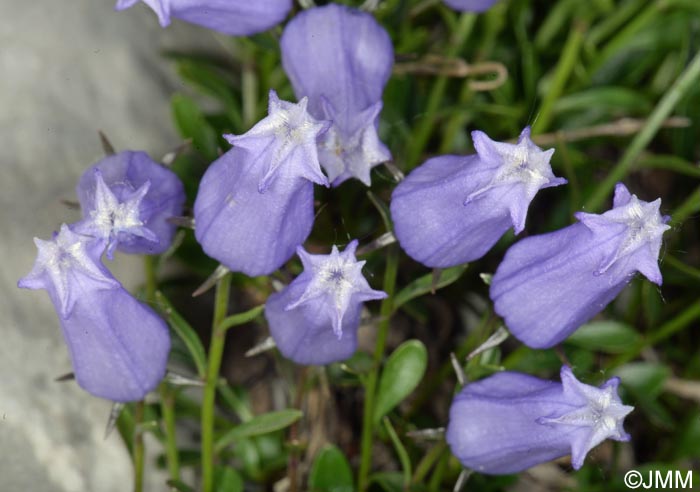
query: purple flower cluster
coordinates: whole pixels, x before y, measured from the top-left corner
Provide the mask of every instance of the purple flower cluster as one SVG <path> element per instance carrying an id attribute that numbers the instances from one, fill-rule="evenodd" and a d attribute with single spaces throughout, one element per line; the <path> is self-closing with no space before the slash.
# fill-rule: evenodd
<path id="1" fill-rule="evenodd" d="M 492 279 L 490 293 L 495 309 L 515 336 L 531 348 L 548 348 L 562 341 L 606 307 L 639 271 L 658 286 L 662 281 L 658 260 L 663 232 L 667 231 L 669 218 L 659 214 L 660 200 L 645 202 L 630 193 L 623 184 L 616 185 L 613 209 L 599 215 L 580 212 L 576 216 L 581 222 L 549 234 L 529 237 L 511 246 Z M 516 145 L 492 141 L 482 132 L 472 132 L 477 155 L 434 157 L 413 171 L 393 192 L 391 206 L 396 238 L 410 257 L 430 267 L 449 267 L 482 257 L 511 226 L 517 234 L 523 230 L 529 204 L 540 189 L 567 183 L 553 174 L 549 163 L 553 150 L 543 151 L 533 143 L 526 127 Z M 447 439 L 453 452 L 466 467 L 488 474 L 513 473 L 572 452 L 572 466 L 580 468 L 588 451 L 605 439 L 628 440 L 629 436 L 622 430 L 622 420 L 633 408 L 622 405 L 616 392 L 618 381 L 613 378 L 599 389 L 578 382 L 567 367 L 562 369 L 562 385 L 515 373 L 502 373 L 466 386 L 456 397 L 451 408 Z"/>
<path id="2" fill-rule="evenodd" d="M 336 185 L 353 176 L 370 185 L 370 168 L 389 159 L 391 155 L 376 134 L 383 89 L 390 75 L 393 62 L 393 49 L 388 35 L 370 14 L 332 4 L 300 13 L 285 28 L 281 41 L 283 64 L 300 99 L 297 104 L 279 100 L 275 92 L 270 90 L 269 115 L 242 136 L 225 136 L 233 147 L 208 169 L 201 183 L 194 207 L 196 237 L 207 254 L 232 270 L 254 276 L 272 273 L 285 263 L 308 237 L 313 225 L 313 184 Z"/>
<path id="3" fill-rule="evenodd" d="M 123 152 L 103 159 L 90 168 L 81 176 L 76 190 L 81 204 L 83 220 L 71 225 L 63 225 L 50 241 L 35 239 L 38 255 L 32 271 L 18 282 L 20 288 L 47 290 L 58 314 L 72 360 L 75 377 L 79 385 L 93 395 L 118 402 L 139 400 L 156 387 L 165 374 L 170 347 L 169 331 L 163 320 L 147 306 L 130 295 L 102 264 L 101 258 L 104 253 L 111 259 L 115 250 L 139 254 L 161 253 L 171 245 L 175 227 L 166 221 L 169 217 L 181 214 L 185 198 L 183 186 L 175 174 L 153 161 L 144 152 Z"/>
<path id="4" fill-rule="evenodd" d="M 299 364 L 322 365 L 350 358 L 357 348 L 357 334 L 364 302 L 386 298 L 386 293 L 372 289 L 361 272 L 365 262 L 356 260 L 357 241 L 351 241 L 342 253 L 334 245 L 330 254 L 310 254 L 302 247 L 314 224 L 314 184 L 331 187 L 353 178 L 371 186 L 371 169 L 392 158 L 378 134 L 383 92 L 391 74 L 395 56 L 390 37 L 370 13 L 332 4 L 299 12 L 286 26 L 280 40 L 282 63 L 299 101 L 283 101 L 270 89 L 268 115 L 242 135 L 223 135 L 233 147 L 210 165 L 202 179 L 194 205 L 195 236 L 205 253 L 231 270 L 253 276 L 273 274 L 297 252 L 304 272 L 268 299 L 264 310 L 271 334 L 281 354 Z M 78 383 L 92 394 L 115 401 L 139 400 L 156 386 L 165 373 L 170 344 L 167 326 L 152 310 L 132 297 L 101 263 L 103 253 L 111 259 L 115 251 L 139 254 L 161 254 L 171 245 L 175 228 L 166 219 L 181 214 L 185 199 L 183 187 L 175 175 L 140 152 L 123 152 L 96 163 L 81 176 L 77 192 L 84 216 L 77 224 L 63 225 L 50 241 L 35 240 L 39 253 L 32 271 L 18 283 L 20 287 L 47 290 L 61 321 Z M 669 218 L 660 214 L 660 200 L 645 203 L 618 183 L 612 208 L 602 214 L 577 213 L 578 223 L 555 232 L 523 239 L 509 249 L 492 279 L 490 294 L 497 312 L 514 335 L 531 348 L 554 347 L 607 306 L 638 272 L 660 286 L 663 281 L 657 261 Z M 430 268 L 446 268 L 476 260 L 486 255 L 507 231 L 523 232 L 530 204 L 541 189 L 563 185 L 566 180 L 553 174 L 550 162 L 554 151 L 536 146 L 526 126 L 515 144 L 495 141 L 479 130 L 472 133 L 476 154 L 464 156 L 448 155 L 433 157 L 411 172 L 393 191 L 390 207 L 397 242 L 411 258 Z M 611 379 L 598 388 L 579 382 L 568 367 L 561 368 L 561 384 L 507 371 L 467 385 L 453 400 L 446 440 L 462 465 L 487 474 L 511 473 L 571 453 L 573 468 L 580 469 L 588 452 L 605 439 L 628 440 L 621 423 L 633 408 L 623 405 L 617 393 L 618 379 Z M 247 35 L 268 29 L 284 20 L 292 6 L 291 0 L 144 0 L 165 27 L 174 17 L 230 35 Z M 498 0 L 443 0 L 448 6 L 461 11 L 484 12 Z M 118 0 L 117 10 L 132 7 L 139 0 Z"/>

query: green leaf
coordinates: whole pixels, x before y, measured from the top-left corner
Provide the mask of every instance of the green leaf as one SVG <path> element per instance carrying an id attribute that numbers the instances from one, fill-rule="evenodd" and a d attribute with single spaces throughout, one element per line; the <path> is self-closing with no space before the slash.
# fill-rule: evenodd
<path id="1" fill-rule="evenodd" d="M 215 69 L 208 64 L 199 60 L 187 59 L 183 59 L 176 62 L 176 68 L 180 77 L 204 94 L 208 95 L 220 101 L 226 108 L 227 115 L 234 127 L 240 128 L 242 121 L 240 110 L 240 106 L 234 95 L 233 89 L 221 72 Z"/>
<path id="2" fill-rule="evenodd" d="M 664 385 L 671 372 L 669 368 L 663 365 L 649 362 L 632 362 L 615 369 L 615 374 L 620 378 L 622 385 L 636 394 L 650 399 L 660 394 L 663 390 Z"/>
<path id="3" fill-rule="evenodd" d="M 221 322 L 220 329 L 224 331 L 236 326 L 250 322 L 254 320 L 260 316 L 264 310 L 265 306 L 264 304 L 255 307 L 247 311 L 226 317 Z"/>
<path id="4" fill-rule="evenodd" d="M 322 449 L 313 462 L 309 476 L 309 489 L 313 492 L 354 492 L 354 487 L 352 470 L 348 461 L 341 451 L 333 445 L 329 445 Z"/>
<path id="5" fill-rule="evenodd" d="M 227 467 L 216 467 L 215 472 L 215 488 L 216 492 L 243 492 L 244 488 L 244 484 L 243 480 L 239 474 L 235 469 Z"/>
<path id="6" fill-rule="evenodd" d="M 195 331 L 180 314 L 176 312 L 168 299 L 159 290 L 155 296 L 156 305 L 158 309 L 172 328 L 184 343 L 188 350 L 196 367 L 198 376 L 204 379 L 206 372 L 206 357 L 204 348 L 198 335 Z"/>
<path id="7" fill-rule="evenodd" d="M 230 444 L 238 440 L 255 436 L 269 433 L 286 428 L 301 418 L 303 414 L 300 410 L 292 409 L 286 409 L 256 416 L 250 420 L 234 427 L 227 432 L 216 441 L 216 449 L 219 451 Z"/>
<path id="8" fill-rule="evenodd" d="M 412 468 L 410 458 L 407 451 L 393 427 L 388 417 L 383 417 L 382 421 L 391 440 L 401 464 L 404 479 L 403 482 L 404 490 L 407 490 L 410 486 L 412 474 Z"/>
<path id="9" fill-rule="evenodd" d="M 373 418 L 376 425 L 384 416 L 408 396 L 417 386 L 423 377 L 427 367 L 427 351 L 423 343 L 417 340 L 409 340 L 400 345 L 388 358 L 380 378 Z"/>
<path id="10" fill-rule="evenodd" d="M 626 324 L 615 321 L 599 321 L 589 323 L 582 326 L 572 335 L 567 339 L 567 343 L 590 350 L 613 354 L 622 353 L 640 342 L 641 337 L 633 328 Z"/>
<path id="11" fill-rule="evenodd" d="M 380 489 L 386 492 L 421 492 L 428 489 L 421 484 L 410 484 L 407 488 L 404 483 L 403 476 L 400 472 L 379 472 L 372 474 L 369 479 L 370 483 L 376 484 Z M 376 487 L 371 487 L 373 491 Z"/>
<path id="12" fill-rule="evenodd" d="M 218 152 L 217 135 L 214 129 L 209 124 L 197 105 L 191 98 L 181 94 L 175 94 L 172 98 L 171 103 L 171 107 L 177 128 L 183 138 L 191 138 L 195 148 L 205 156 L 208 160 L 214 160 L 217 156 Z"/>
<path id="13" fill-rule="evenodd" d="M 395 297 L 393 306 L 395 310 L 409 301 L 415 298 L 430 292 L 433 290 L 433 272 L 415 280 L 398 292 Z M 455 282 L 464 272 L 469 265 L 464 264 L 442 270 L 440 277 L 435 286 L 435 290 L 445 287 Z"/>
<path id="14" fill-rule="evenodd" d="M 651 105 L 644 95 L 637 91 L 623 87 L 607 86 L 602 87 L 597 87 L 561 97 L 554 105 L 554 111 L 557 113 L 570 112 L 579 112 L 589 110 L 593 108 L 597 111 L 601 111 L 606 110 L 610 112 L 617 111 L 623 111 L 628 114 L 647 114 L 651 109 Z"/>
<path id="15" fill-rule="evenodd" d="M 407 489 L 404 489 L 403 475 L 399 472 L 378 472 L 370 476 L 370 482 L 378 485 L 380 489 L 386 492 L 403 492 Z"/>

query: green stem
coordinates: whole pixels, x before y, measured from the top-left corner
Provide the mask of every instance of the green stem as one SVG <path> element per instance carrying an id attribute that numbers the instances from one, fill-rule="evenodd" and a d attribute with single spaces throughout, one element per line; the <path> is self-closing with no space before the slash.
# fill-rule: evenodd
<path id="1" fill-rule="evenodd" d="M 553 80 L 547 91 L 537 116 L 537 119 L 532 126 L 532 134 L 540 133 L 548 128 L 552 120 L 554 104 L 562 94 L 576 62 L 578 60 L 586 29 L 586 25 L 579 21 L 574 23 L 573 29 L 570 32 L 555 70 Z"/>
<path id="2" fill-rule="evenodd" d="M 134 419 L 133 455 L 134 467 L 134 492 L 143 492 L 144 465 L 145 461 L 145 453 L 142 429 L 142 425 L 144 420 L 145 406 L 144 401 L 140 401 L 135 404 Z"/>
<path id="3" fill-rule="evenodd" d="M 423 118 L 419 120 L 419 122 L 413 133 L 413 137 L 409 142 L 407 150 L 406 167 L 405 171 L 409 171 L 417 165 L 421 157 L 431 135 L 434 129 L 437 116 L 437 111 L 444 97 L 448 80 L 448 76 L 441 76 L 436 79 L 431 89 Z M 476 15 L 469 13 L 461 15 L 446 52 L 446 58 L 455 57 L 466 41 L 471 31 L 476 19 Z"/>
<path id="4" fill-rule="evenodd" d="M 696 280 L 700 280 L 700 269 L 694 267 L 690 265 L 684 263 L 678 259 L 671 255 L 666 254 L 663 260 L 665 264 L 688 276 L 693 278 Z"/>
<path id="5" fill-rule="evenodd" d="M 232 327 L 247 323 L 253 321 L 263 313 L 265 306 L 264 304 L 255 307 L 247 311 L 226 317 L 222 321 L 219 328 L 221 331 L 225 331 Z"/>
<path id="6" fill-rule="evenodd" d="M 393 302 L 398 266 L 398 250 L 395 245 L 388 247 L 386 268 L 384 278 L 383 289 L 387 296 L 382 302 L 380 310 L 380 322 L 378 327 L 375 347 L 373 368 L 368 376 L 365 388 L 365 397 L 363 409 L 363 422 L 361 440 L 361 458 L 358 476 L 358 490 L 362 492 L 368 488 L 368 479 L 372 461 L 373 419 L 379 370 L 384 354 L 389 327 L 391 314 L 393 310 Z"/>
<path id="7" fill-rule="evenodd" d="M 258 84 L 258 80 L 255 68 L 255 46 L 251 44 L 241 43 L 241 48 L 243 52 L 243 65 L 241 79 L 242 104 L 243 122 L 245 129 L 250 128 L 257 120 Z"/>
<path id="8" fill-rule="evenodd" d="M 145 463 L 145 449 L 142 431 L 142 426 L 144 419 L 145 409 L 145 405 L 144 401 L 140 401 L 135 404 L 134 414 L 133 443 L 134 479 L 134 492 L 143 492 L 143 483 Z M 154 303 L 157 286 L 155 256 L 147 255 L 144 258 L 145 288 L 145 292 L 146 302 L 150 304 Z"/>
<path id="9" fill-rule="evenodd" d="M 174 409 L 175 400 L 172 388 L 169 387 L 167 383 L 163 383 L 160 388 L 161 404 L 161 410 L 163 418 L 165 435 L 165 445 L 167 464 L 169 475 L 172 480 L 180 480 L 179 471 L 179 460 L 176 436 L 176 428 L 175 407 Z"/>
<path id="10" fill-rule="evenodd" d="M 447 446 L 446 441 L 441 441 L 434 445 L 424 456 L 417 466 L 412 481 L 416 484 L 424 483 L 425 478 L 430 470 L 441 457 L 445 451 Z"/>
<path id="11" fill-rule="evenodd" d="M 392 425 L 388 417 L 386 415 L 382 420 L 385 426 L 385 428 L 393 444 L 401 465 L 403 473 L 403 490 L 409 490 L 411 482 L 412 470 L 410 458 L 398 435 Z"/>
<path id="12" fill-rule="evenodd" d="M 595 212 L 599 209 L 613 189 L 616 183 L 625 177 L 638 158 L 641 153 L 647 146 L 660 128 L 663 122 L 670 114 L 676 105 L 687 92 L 695 87 L 695 83 L 700 75 L 700 51 L 694 57 L 688 66 L 662 98 L 640 131 L 628 147 L 621 160 L 612 170 L 601 184 L 597 186 L 586 204 L 586 212 Z"/>
<path id="13" fill-rule="evenodd" d="M 673 211 L 671 218 L 672 223 L 676 224 L 680 224 L 693 214 L 700 211 L 700 187 L 698 187 L 688 196 L 684 202 Z"/>
<path id="14" fill-rule="evenodd" d="M 215 455 L 214 444 L 215 400 L 217 384 L 224 346 L 226 332 L 222 328 L 222 322 L 225 318 L 227 313 L 231 281 L 231 276 L 229 272 L 217 282 L 211 340 L 210 342 L 201 414 L 201 438 L 202 492 L 214 492 L 214 465 Z"/>
<path id="15" fill-rule="evenodd" d="M 691 305 L 674 318 L 665 323 L 657 330 L 631 350 L 614 359 L 609 366 L 610 369 L 620 366 L 632 360 L 640 354 L 646 347 L 654 345 L 670 337 L 686 327 L 691 323 L 700 317 L 700 301 Z"/>

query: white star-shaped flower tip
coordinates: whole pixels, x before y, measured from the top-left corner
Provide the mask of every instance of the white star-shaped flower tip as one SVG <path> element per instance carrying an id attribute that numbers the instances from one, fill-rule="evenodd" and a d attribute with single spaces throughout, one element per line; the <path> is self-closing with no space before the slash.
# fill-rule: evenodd
<path id="1" fill-rule="evenodd" d="M 96 183 L 94 207 L 89 213 L 89 220 L 80 224 L 79 232 L 108 240 L 107 257 L 111 259 L 118 243 L 120 234 L 127 234 L 140 237 L 153 242 L 159 242 L 158 237 L 152 230 L 145 226 L 141 218 L 143 206 L 142 202 L 150 187 L 151 182 L 147 181 L 124 200 L 120 201 L 105 182 L 100 169 L 95 169 L 95 179 Z"/>
<path id="2" fill-rule="evenodd" d="M 274 90 L 270 90 L 268 110 L 268 115 L 243 135 L 223 135 L 230 144 L 244 148 L 256 156 L 257 160 L 263 166 L 263 176 L 258 186 L 260 192 L 264 193 L 269 187 L 276 176 L 300 177 L 321 185 L 329 186 L 328 180 L 322 172 L 318 156 L 316 139 L 329 129 L 330 122 L 315 119 L 307 112 L 308 98 L 304 97 L 298 104 L 280 100 Z"/>
<path id="3" fill-rule="evenodd" d="M 342 335 L 342 323 L 344 315 L 352 303 L 361 303 L 365 301 L 386 298 L 386 293 L 371 288 L 362 274 L 362 268 L 366 261 L 357 261 L 355 254 L 358 242 L 354 239 L 341 254 L 334 245 L 330 255 L 312 255 L 308 253 L 301 247 L 297 248 L 297 252 L 302 262 L 305 274 L 310 274 L 311 277 L 302 296 L 296 301 L 285 307 L 287 311 L 312 302 L 322 303 L 330 307 L 332 327 L 339 339 Z"/>
<path id="4" fill-rule="evenodd" d="M 569 367 L 564 366 L 561 371 L 564 400 L 571 405 L 574 409 L 555 418 L 541 418 L 539 423 L 579 427 L 580 429 L 572 433 L 572 465 L 576 470 L 581 467 L 588 452 L 593 448 L 608 438 L 619 441 L 627 441 L 631 438 L 624 430 L 623 426 L 624 418 L 635 409 L 631 406 L 623 405 L 617 393 L 619 378 L 612 378 L 599 388 L 582 383 L 576 379 Z"/>
<path id="5" fill-rule="evenodd" d="M 497 187 L 518 185 L 518 189 L 510 193 L 509 208 L 516 234 L 524 229 L 526 213 L 530 203 L 540 189 L 557 186 L 567 183 L 566 179 L 555 176 L 552 171 L 550 162 L 554 149 L 544 151 L 532 142 L 530 138 L 530 128 L 526 127 L 520 134 L 517 144 L 504 143 L 493 141 L 484 133 L 480 131 L 472 132 L 473 141 L 482 166 L 497 168 L 492 178 L 488 184 L 471 193 L 465 201 L 465 205 L 487 192 Z"/>
<path id="6" fill-rule="evenodd" d="M 661 247 L 663 233 L 671 227 L 667 223 L 671 217 L 661 215 L 660 211 L 661 199 L 650 202 L 639 200 L 637 196 L 629 193 L 628 189 L 622 184 L 618 183 L 615 190 L 614 207 L 601 215 L 579 212 L 575 216 L 592 231 L 604 237 L 619 231 L 622 237 L 618 247 L 611 255 L 604 258 L 595 275 L 602 275 L 607 271 L 618 261 L 626 257 L 633 257 L 633 266 L 651 281 L 659 285 L 662 285 L 662 277 L 658 264 L 658 259 Z"/>
<path id="7" fill-rule="evenodd" d="M 340 114 L 326 98 L 322 97 L 322 107 L 325 117 L 334 122 L 327 133 L 323 135 L 319 143 L 321 163 L 328 175 L 330 181 L 337 185 L 350 178 L 356 178 L 367 186 L 371 186 L 370 170 L 374 167 L 391 159 L 391 154 L 385 145 L 381 142 L 377 133 L 376 122 L 382 107 L 381 100 L 355 115 Z"/>
<path id="8" fill-rule="evenodd" d="M 45 241 L 37 238 L 33 239 L 38 249 L 38 254 L 31 272 L 26 276 L 19 280 L 18 286 L 22 288 L 47 290 L 52 298 L 61 317 L 65 319 L 69 316 L 77 299 L 81 296 L 82 290 L 86 284 L 90 284 L 90 288 L 105 289 L 117 288 L 121 287 L 120 283 L 106 273 L 99 263 L 105 245 L 105 241 L 75 233 L 67 225 L 63 224 L 58 234 L 50 241 Z"/>

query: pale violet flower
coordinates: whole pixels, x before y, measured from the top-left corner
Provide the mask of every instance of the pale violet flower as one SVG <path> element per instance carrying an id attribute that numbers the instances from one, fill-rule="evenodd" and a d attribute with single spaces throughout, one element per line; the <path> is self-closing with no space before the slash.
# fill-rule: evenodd
<path id="1" fill-rule="evenodd" d="M 579 382 L 568 366 L 561 368 L 561 384 L 514 372 L 502 372 L 476 382 L 467 384 L 455 397 L 451 406 L 446 438 L 452 452 L 465 467 L 484 474 L 510 474 L 570 454 L 573 469 L 581 468 L 587 454 L 596 446 L 607 439 L 627 442 L 631 437 L 624 431 L 623 420 L 634 408 L 622 403 L 618 395 L 619 378 L 611 378 L 599 388 Z"/>
<path id="2" fill-rule="evenodd" d="M 105 158 L 88 168 L 80 178 L 76 190 L 84 219 L 71 226 L 75 231 L 105 240 L 107 244 L 107 256 L 111 259 L 115 250 L 131 254 L 161 254 L 171 246 L 176 227 L 167 220 L 182 214 L 185 198 L 184 188 L 179 178 L 170 170 L 152 160 L 145 152 L 125 151 Z"/>
<path id="3" fill-rule="evenodd" d="M 350 178 L 360 179 L 366 186 L 371 184 L 370 169 L 391 159 L 390 152 L 377 135 L 379 116 L 382 106 L 382 93 L 391 73 L 394 60 L 392 43 L 386 31 L 370 14 L 332 3 L 326 6 L 308 9 L 295 16 L 286 27 L 280 41 L 283 65 L 298 98 L 309 97 L 309 112 L 316 118 L 332 121 L 331 127 L 319 140 L 319 152 L 320 162 L 334 186 Z"/>
<path id="4" fill-rule="evenodd" d="M 38 250 L 38 255 L 32 271 L 18 282 L 18 287 L 30 289 L 43 289 L 47 291 L 58 313 L 64 337 L 69 349 L 76 380 L 83 389 L 96 396 L 118 402 L 141 400 L 150 391 L 154 390 L 165 374 L 170 346 L 169 331 L 164 321 L 148 307 L 132 297 L 99 261 L 105 246 L 105 240 L 77 234 L 64 224 L 51 241 L 35 240 Z"/>
<path id="5" fill-rule="evenodd" d="M 266 275 L 276 270 L 293 255 L 295 250 L 309 236 L 314 220 L 313 183 L 328 185 L 327 179 L 322 173 L 318 158 L 316 140 L 328 127 L 328 123 L 314 118 L 306 112 L 307 102 L 304 98 L 297 104 L 279 100 L 275 92 L 270 91 L 269 115 L 242 136 L 225 136 L 235 146 L 210 166 L 202 179 L 194 205 L 195 235 L 205 252 L 233 271 L 239 271 L 251 276 Z"/>
<path id="6" fill-rule="evenodd" d="M 557 186 L 566 183 L 565 179 L 554 176 L 549 162 L 554 149 L 543 151 L 531 141 L 529 128 L 524 128 L 516 144 L 496 142 L 479 130 L 472 133 L 477 154 L 465 156 L 447 155 L 430 159 L 410 173 L 394 190 L 390 206 L 397 239 L 407 254 L 417 261 L 429 267 L 445 268 L 475 260 L 485 255 L 504 233 L 512 227 L 517 235 L 523 230 L 529 205 L 540 189 Z"/>
<path id="7" fill-rule="evenodd" d="M 283 21 L 292 7 L 292 0 L 117 0 L 115 10 L 122 10 L 127 9 L 142 1 L 155 12 L 162 27 L 168 26 L 174 17 L 225 34 L 237 36 L 246 36 L 267 30 Z"/>
<path id="8" fill-rule="evenodd" d="M 483 12 L 491 8 L 499 0 L 443 0 L 445 4 L 454 9 L 459 11 L 470 12 Z"/>
<path id="9" fill-rule="evenodd" d="M 645 202 L 630 194 L 624 184 L 618 184 L 615 190 L 613 209 L 599 215 L 580 212 L 575 215 L 580 222 L 553 233 L 529 237 L 513 245 L 508 251 L 493 277 L 490 292 L 497 313 L 503 317 L 510 331 L 528 346 L 538 348 L 551 347 L 564 340 L 579 327 L 605 308 L 639 272 L 658 285 L 663 282 L 658 263 L 663 233 L 669 229 L 667 217 L 659 214 L 660 200 Z"/>
<path id="10" fill-rule="evenodd" d="M 297 252 L 305 269 L 293 282 L 280 292 L 272 295 L 266 303 L 265 312 L 273 339 L 284 356 L 300 364 L 322 365 L 350 358 L 357 348 L 357 331 L 359 327 L 361 309 L 364 301 L 386 298 L 386 293 L 371 288 L 362 273 L 363 261 L 357 261 L 355 254 L 358 241 L 352 241 L 341 254 L 335 245 L 330 255 L 311 255 L 299 246 Z"/>

